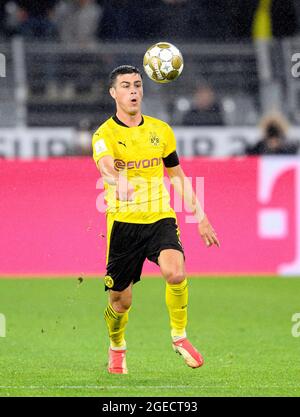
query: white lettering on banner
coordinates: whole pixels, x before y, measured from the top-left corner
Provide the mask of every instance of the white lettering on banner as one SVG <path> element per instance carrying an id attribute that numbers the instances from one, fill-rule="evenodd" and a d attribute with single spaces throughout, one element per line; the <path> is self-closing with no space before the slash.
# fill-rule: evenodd
<path id="1" fill-rule="evenodd" d="M 294 53 L 292 56 L 292 62 L 295 62 L 291 69 L 292 76 L 295 78 L 299 78 L 300 76 L 300 53 Z"/>
<path id="2" fill-rule="evenodd" d="M 23 159 L 40 158 L 46 158 L 50 156 L 61 156 L 70 154 L 74 144 L 75 130 L 71 128 L 43 128 L 21 129 L 0 129 L 0 158 L 19 158 Z"/>
<path id="3" fill-rule="evenodd" d="M 177 140 L 177 148 L 180 156 L 210 156 L 223 157 L 244 155 L 247 145 L 256 143 L 261 137 L 261 133 L 257 128 L 245 127 L 179 127 L 175 126 L 174 130 Z M 34 157 L 43 158 L 50 156 L 58 156 L 71 153 L 73 147 L 81 141 L 78 138 L 79 133 L 74 129 L 70 128 L 29 128 L 27 129 L 0 129 L 0 157 L 9 158 L 22 158 L 26 159 Z M 293 141 L 300 142 L 300 128 L 295 127 L 290 129 L 288 137 Z"/>
<path id="4" fill-rule="evenodd" d="M 215 156 L 220 157 L 244 155 L 247 147 L 254 144 L 261 139 L 262 133 L 260 130 L 254 127 L 174 127 L 175 135 L 177 139 L 178 151 L 181 156 Z M 300 128 L 294 127 L 289 130 L 288 136 L 290 141 L 300 143 Z"/>
<path id="5" fill-rule="evenodd" d="M 287 222 L 287 214 L 286 210 L 280 209 L 261 209 L 258 214 L 259 218 L 258 220 L 259 224 L 259 237 L 266 239 L 281 239 L 286 237 L 288 233 Z"/>
<path id="6" fill-rule="evenodd" d="M 295 200 L 295 211 L 297 218 L 295 220 L 296 227 L 295 258 L 292 263 L 279 265 L 277 272 L 283 275 L 299 275 L 300 271 L 300 162 L 298 157 L 284 157 L 270 158 L 266 157 L 259 160 L 258 199 L 261 204 L 270 204 L 272 196 L 276 183 L 281 176 L 289 170 L 293 169 L 295 173 L 295 188 L 294 192 Z M 282 209 L 277 209 L 269 208 L 267 209 L 261 209 L 258 213 L 258 232 L 261 238 L 274 238 L 274 232 L 277 238 L 284 238 L 287 234 L 288 213 Z M 270 236 L 270 225 L 272 220 L 276 222 L 273 225 L 273 236 Z"/>

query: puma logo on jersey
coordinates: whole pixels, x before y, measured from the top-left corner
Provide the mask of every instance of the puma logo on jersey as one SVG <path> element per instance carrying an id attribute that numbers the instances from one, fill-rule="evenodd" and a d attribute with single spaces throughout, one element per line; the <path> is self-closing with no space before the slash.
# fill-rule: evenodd
<path id="1" fill-rule="evenodd" d="M 124 142 L 118 141 L 118 144 L 120 144 L 124 146 L 125 148 L 126 146 L 126 144 Z"/>

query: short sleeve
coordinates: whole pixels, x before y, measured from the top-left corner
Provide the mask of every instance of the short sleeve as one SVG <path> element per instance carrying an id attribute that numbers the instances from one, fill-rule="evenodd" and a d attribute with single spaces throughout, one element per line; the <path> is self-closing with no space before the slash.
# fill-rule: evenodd
<path id="1" fill-rule="evenodd" d="M 109 136 L 106 132 L 106 134 L 100 130 L 98 130 L 98 131 L 94 133 L 92 141 L 93 154 L 93 158 L 96 164 L 97 164 L 100 159 L 104 156 L 109 155 L 113 157 L 114 155 Z"/>
<path id="2" fill-rule="evenodd" d="M 172 129 L 169 125 L 166 125 L 165 134 L 165 138 L 166 142 L 164 151 L 163 158 L 165 158 L 175 151 L 176 151 L 176 140 L 175 135 Z"/>

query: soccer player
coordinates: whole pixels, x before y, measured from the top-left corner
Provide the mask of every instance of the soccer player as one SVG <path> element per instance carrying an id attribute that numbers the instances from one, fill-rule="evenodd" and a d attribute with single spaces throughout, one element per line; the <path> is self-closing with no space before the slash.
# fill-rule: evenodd
<path id="1" fill-rule="evenodd" d="M 180 165 L 176 150 L 176 140 L 171 128 L 166 122 L 141 114 L 141 108 L 143 93 L 143 85 L 141 73 L 136 67 L 126 65 L 115 68 L 110 75 L 109 91 L 116 104 L 116 113 L 98 128 L 93 137 L 93 158 L 101 173 L 106 191 L 107 247 L 107 273 L 104 279 L 105 289 L 109 291 L 109 302 L 104 314 L 110 340 L 108 372 L 112 373 L 127 374 L 125 331 L 131 305 L 133 284 L 140 280 L 143 264 L 146 258 L 158 265 L 162 275 L 166 281 L 166 302 L 169 313 L 173 349 L 182 355 L 187 365 L 193 368 L 201 367 L 204 359 L 187 338 L 186 330 L 187 320 L 188 286 L 185 269 L 184 252 L 179 237 L 176 215 L 169 203 L 170 197 L 163 182 L 164 166 L 174 187 L 196 218 L 200 235 L 207 246 L 219 245 L 218 237 L 213 229 Z"/>

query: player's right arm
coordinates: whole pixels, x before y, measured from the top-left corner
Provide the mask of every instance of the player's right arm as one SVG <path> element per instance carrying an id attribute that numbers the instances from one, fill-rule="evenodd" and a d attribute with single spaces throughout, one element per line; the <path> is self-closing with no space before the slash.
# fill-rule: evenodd
<path id="1" fill-rule="evenodd" d="M 115 185 L 116 187 L 117 199 L 123 201 L 132 201 L 133 199 L 134 188 L 124 175 L 119 174 L 114 168 L 114 159 L 109 155 L 105 155 L 96 163 L 100 171 L 102 177 L 104 181 L 111 185 Z"/>
<path id="2" fill-rule="evenodd" d="M 132 201 L 133 197 L 134 187 L 128 181 L 126 176 L 115 170 L 114 165 L 114 154 L 113 147 L 111 144 L 110 138 L 108 133 L 100 128 L 93 136 L 92 144 L 93 150 L 93 158 L 99 170 L 104 181 L 108 184 L 116 187 L 116 199 L 123 201 Z"/>

